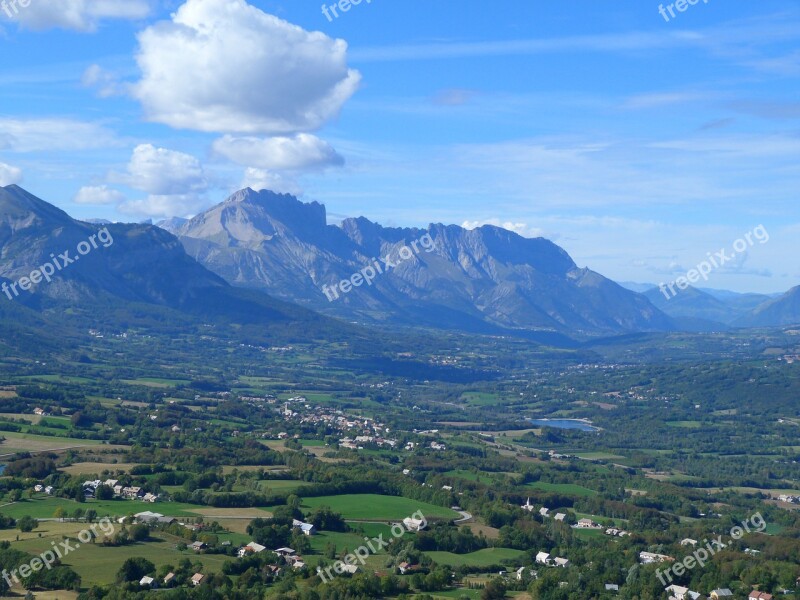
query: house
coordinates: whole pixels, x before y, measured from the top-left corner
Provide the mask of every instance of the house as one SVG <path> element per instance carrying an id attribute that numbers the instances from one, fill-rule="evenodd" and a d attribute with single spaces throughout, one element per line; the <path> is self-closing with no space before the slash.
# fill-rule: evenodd
<path id="1" fill-rule="evenodd" d="M 103 484 L 113 489 L 114 488 L 118 485 L 119 481 L 116 479 L 107 479 Z"/>
<path id="2" fill-rule="evenodd" d="M 749 594 L 748 600 L 773 600 L 773 595 L 764 592 L 754 591 Z"/>
<path id="3" fill-rule="evenodd" d="M 154 494 L 150 493 L 145 493 L 143 497 L 142 496 L 142 501 L 147 502 L 154 503 L 158 501 L 158 496 Z"/>
<path id="4" fill-rule="evenodd" d="M 525 504 L 521 506 L 522 509 L 528 512 L 532 512 L 536 509 L 535 508 L 530 502 L 530 498 L 528 498 Z"/>
<path id="5" fill-rule="evenodd" d="M 557 557 L 554 560 L 555 566 L 559 567 L 564 568 L 568 567 L 570 564 L 569 560 L 565 558 Z"/>
<path id="6" fill-rule="evenodd" d="M 403 523 L 408 531 L 418 532 L 426 528 L 427 522 L 423 520 L 408 517 L 403 519 Z"/>
<path id="7" fill-rule="evenodd" d="M 143 576 L 139 582 L 140 587 L 141 586 L 147 586 L 154 587 L 155 582 L 154 578 L 147 576 Z"/>
<path id="8" fill-rule="evenodd" d="M 535 559 L 537 564 L 549 565 L 551 560 L 550 557 L 549 553 L 541 552 L 540 552 L 536 555 L 536 559 Z"/>
<path id="9" fill-rule="evenodd" d="M 565 513 L 556 513 L 555 517 L 555 521 L 564 522 L 566 515 Z"/>
<path id="10" fill-rule="evenodd" d="M 351 574 L 349 575 L 354 575 L 358 570 L 358 566 L 354 565 L 344 564 L 340 566 L 340 567 L 344 573 Z M 297 568 L 296 564 L 294 568 Z"/>
<path id="11" fill-rule="evenodd" d="M 305 536 L 311 536 L 316 534 L 316 529 L 313 524 L 305 523 L 294 518 L 293 523 L 293 528 L 299 528 Z"/>
<path id="12" fill-rule="evenodd" d="M 171 572 L 164 577 L 163 582 L 164 585 L 167 586 L 171 585 L 175 578 L 175 574 Z"/>
<path id="13" fill-rule="evenodd" d="M 40 492 L 44 491 L 44 486 L 40 484 L 38 484 L 34 487 L 34 491 L 36 492 Z"/>
<path id="14" fill-rule="evenodd" d="M 686 546 L 690 545 L 694 547 L 695 546 L 699 543 L 695 540 L 690 538 L 686 538 L 682 540 L 681 539 L 680 545 L 682 546 Z"/>
<path id="15" fill-rule="evenodd" d="M 590 519 L 584 518 L 579 520 L 576 526 L 578 528 L 598 528 L 599 526 Z"/>
<path id="16" fill-rule="evenodd" d="M 639 555 L 640 562 L 643 564 L 647 564 L 660 563 L 668 561 L 674 561 L 675 559 L 669 556 L 653 553 L 642 551 Z"/>
<path id="17" fill-rule="evenodd" d="M 619 590 L 619 585 L 615 584 L 605 584 L 605 590 L 608 591 L 613 591 L 618 592 Z"/>
<path id="18" fill-rule="evenodd" d="M 45 493 L 49 495 L 52 495 L 54 491 L 54 487 L 52 486 L 48 486 L 44 488 Z"/>
<path id="19" fill-rule="evenodd" d="M 700 596 L 699 592 L 694 592 L 685 587 L 676 585 L 671 585 L 665 589 L 670 595 L 670 600 L 697 600 Z"/>
<path id="20" fill-rule="evenodd" d="M 201 584 L 205 577 L 203 574 L 199 573 L 195 573 L 192 577 L 190 581 L 192 586 L 198 586 Z"/>
<path id="21" fill-rule="evenodd" d="M 539 515 L 543 517 L 548 517 L 549 515 L 549 509 L 545 507 L 542 507 L 539 511 Z"/>
<path id="22" fill-rule="evenodd" d="M 134 518 L 140 523 L 145 523 L 158 522 L 158 520 L 165 517 L 162 514 L 149 511 L 144 511 L 134 515 Z M 175 519 L 169 518 L 173 520 Z"/>
<path id="23" fill-rule="evenodd" d="M 238 556 L 243 557 L 249 554 L 253 554 L 263 552 L 267 548 L 253 541 L 243 547 L 239 549 Z"/>
<path id="24" fill-rule="evenodd" d="M 448 491 L 452 491 L 453 489 L 453 487 L 448 485 L 443 485 L 442 488 L 442 490 Z"/>
<path id="25" fill-rule="evenodd" d="M 300 569 L 305 568 L 306 565 L 303 560 L 298 557 L 295 558 L 297 559 L 293 561 L 292 568 L 295 569 Z M 344 568 L 345 568 L 345 572 L 348 572 L 347 567 L 353 565 L 345 565 Z M 357 567 L 353 567 L 356 569 L 357 571 Z M 353 573 L 355 572 L 354 570 Z"/>
<path id="26" fill-rule="evenodd" d="M 713 590 L 710 594 L 710 598 L 713 600 L 723 600 L 729 598 L 733 598 L 733 593 L 730 589 L 724 588 Z"/>
<path id="27" fill-rule="evenodd" d="M 207 544 L 201 541 L 194 541 L 189 547 L 192 551 L 198 552 L 203 550 L 207 548 Z"/>
<path id="28" fill-rule="evenodd" d="M 43 416 L 46 414 L 44 410 L 44 409 L 37 407 L 36 409 L 35 407 L 33 413 L 36 415 Z"/>
<path id="29" fill-rule="evenodd" d="M 296 556 L 296 551 L 292 549 L 287 547 L 282 547 L 284 548 L 279 548 L 274 551 L 279 557 L 286 558 Z"/>

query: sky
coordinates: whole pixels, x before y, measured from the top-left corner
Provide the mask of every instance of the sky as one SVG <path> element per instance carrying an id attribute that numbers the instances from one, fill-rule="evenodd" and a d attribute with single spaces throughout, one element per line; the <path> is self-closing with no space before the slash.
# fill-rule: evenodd
<path id="1" fill-rule="evenodd" d="M 800 0 L 698 0 L 695 5 L 645 0 L 622 2 L 508 0 L 498 1 L 364 0 L 344 11 L 332 0 L 15 0 L 0 0 L 0 185 L 18 184 L 76 217 L 134 221 L 198 214 L 244 186 L 290 193 L 326 204 L 330 220 L 363 215 L 386 226 L 426 226 L 434 221 L 471 227 L 492 223 L 528 237 L 546 236 L 567 250 L 577 263 L 620 281 L 671 282 L 724 249 L 728 257 L 697 286 L 777 294 L 800 283 Z"/>

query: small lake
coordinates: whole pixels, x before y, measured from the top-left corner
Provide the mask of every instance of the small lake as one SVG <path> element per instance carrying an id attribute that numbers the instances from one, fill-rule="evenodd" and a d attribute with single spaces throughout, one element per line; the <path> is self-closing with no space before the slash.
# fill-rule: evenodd
<path id="1" fill-rule="evenodd" d="M 584 421 L 571 419 L 528 419 L 529 422 L 540 427 L 545 426 L 561 429 L 578 430 L 588 432 L 598 431 L 600 429 Z"/>

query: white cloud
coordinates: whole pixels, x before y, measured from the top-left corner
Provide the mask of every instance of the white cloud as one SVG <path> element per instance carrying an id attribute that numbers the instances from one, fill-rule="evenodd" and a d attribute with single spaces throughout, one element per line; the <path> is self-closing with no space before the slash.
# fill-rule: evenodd
<path id="1" fill-rule="evenodd" d="M 0 149 L 12 150 L 18 152 L 87 150 L 119 145 L 112 132 L 101 125 L 94 123 L 55 118 L 26 120 L 9 118 L 0 118 Z"/>
<path id="2" fill-rule="evenodd" d="M 208 184 L 203 168 L 199 160 L 188 154 L 156 147 L 150 144 L 142 144 L 135 148 L 131 159 L 128 165 L 128 174 L 121 178 L 126 184 L 135 189 L 159 196 L 180 195 L 203 192 L 207 190 Z"/>
<path id="3" fill-rule="evenodd" d="M 156 147 L 151 144 L 142 144 L 135 148 L 127 168 L 127 173 L 122 175 L 112 175 L 112 178 L 133 188 L 148 194 L 147 198 L 122 202 L 117 208 L 122 214 L 158 218 L 192 215 L 202 209 L 207 202 L 204 195 L 209 185 L 203 166 L 197 158 L 185 153 Z"/>
<path id="4" fill-rule="evenodd" d="M 163 195 L 151 194 L 145 199 L 126 201 L 119 205 L 118 209 L 121 213 L 138 217 L 167 218 L 174 216 L 190 217 L 201 211 L 206 206 L 206 200 L 197 195 L 191 194 L 183 194 Z"/>
<path id="5" fill-rule="evenodd" d="M 466 229 L 471 230 L 478 228 L 485 225 L 490 225 L 508 230 L 527 238 L 545 237 L 544 231 L 538 228 L 531 227 L 524 223 L 506 221 L 496 218 L 485 219 L 487 220 L 475 221 L 464 221 L 461 226 Z M 556 237 L 551 235 L 550 240 Z"/>
<path id="6" fill-rule="evenodd" d="M 42 30 L 58 28 L 87 32 L 95 31 L 101 21 L 109 19 L 142 19 L 150 13 L 150 2 L 146 0 L 30 0 L 29 6 L 23 8 L 17 4 L 16 13 L 12 3 L 8 4 L 13 14 L 12 18 L 20 23 L 23 27 L 34 30 Z M 4 10 L 1 15 L 8 17 Z"/>
<path id="7" fill-rule="evenodd" d="M 308 170 L 342 165 L 345 161 L 329 144 L 313 135 L 307 134 L 300 134 L 292 137 L 278 137 L 266 138 L 225 136 L 215 141 L 213 145 L 214 151 L 241 165 L 278 170 Z"/>
<path id="8" fill-rule="evenodd" d="M 22 181 L 22 170 L 18 168 L 5 163 L 0 162 L 0 187 L 16 184 Z"/>
<path id="9" fill-rule="evenodd" d="M 94 64 L 87 68 L 82 77 L 81 82 L 84 87 L 91 88 L 97 88 L 99 96 L 104 98 L 122 94 L 124 91 L 124 86 L 120 83 L 115 75 L 96 64 Z"/>
<path id="10" fill-rule="evenodd" d="M 265 190 L 269 190 L 278 193 L 287 193 L 295 196 L 299 196 L 303 194 L 303 189 L 293 179 L 262 169 L 252 168 L 248 168 L 245 172 L 244 178 L 240 187 L 244 189 L 248 187 L 256 191 Z"/>
<path id="11" fill-rule="evenodd" d="M 149 119 L 177 128 L 226 133 L 282 135 L 317 129 L 336 116 L 343 105 L 357 89 L 361 77 L 358 72 L 347 67 L 347 44 L 342 40 L 334 40 L 320 32 L 310 32 L 264 12 L 242 0 L 187 0 L 168 21 L 159 22 L 140 33 L 137 61 L 143 77 L 134 87 L 134 94 L 142 103 Z"/>
<path id="12" fill-rule="evenodd" d="M 105 185 L 99 186 L 85 186 L 80 189 L 74 197 L 73 201 L 78 204 L 99 205 L 112 204 L 124 201 L 125 197 L 122 193 L 116 190 L 112 189 Z"/>

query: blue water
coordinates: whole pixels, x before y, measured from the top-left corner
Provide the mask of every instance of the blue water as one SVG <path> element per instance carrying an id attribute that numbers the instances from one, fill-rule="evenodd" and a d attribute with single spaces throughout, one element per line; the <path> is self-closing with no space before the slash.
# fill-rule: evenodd
<path id="1" fill-rule="evenodd" d="M 539 426 L 546 426 L 561 429 L 577 430 L 589 432 L 597 431 L 599 429 L 582 421 L 578 421 L 569 419 L 528 419 L 530 423 Z"/>

